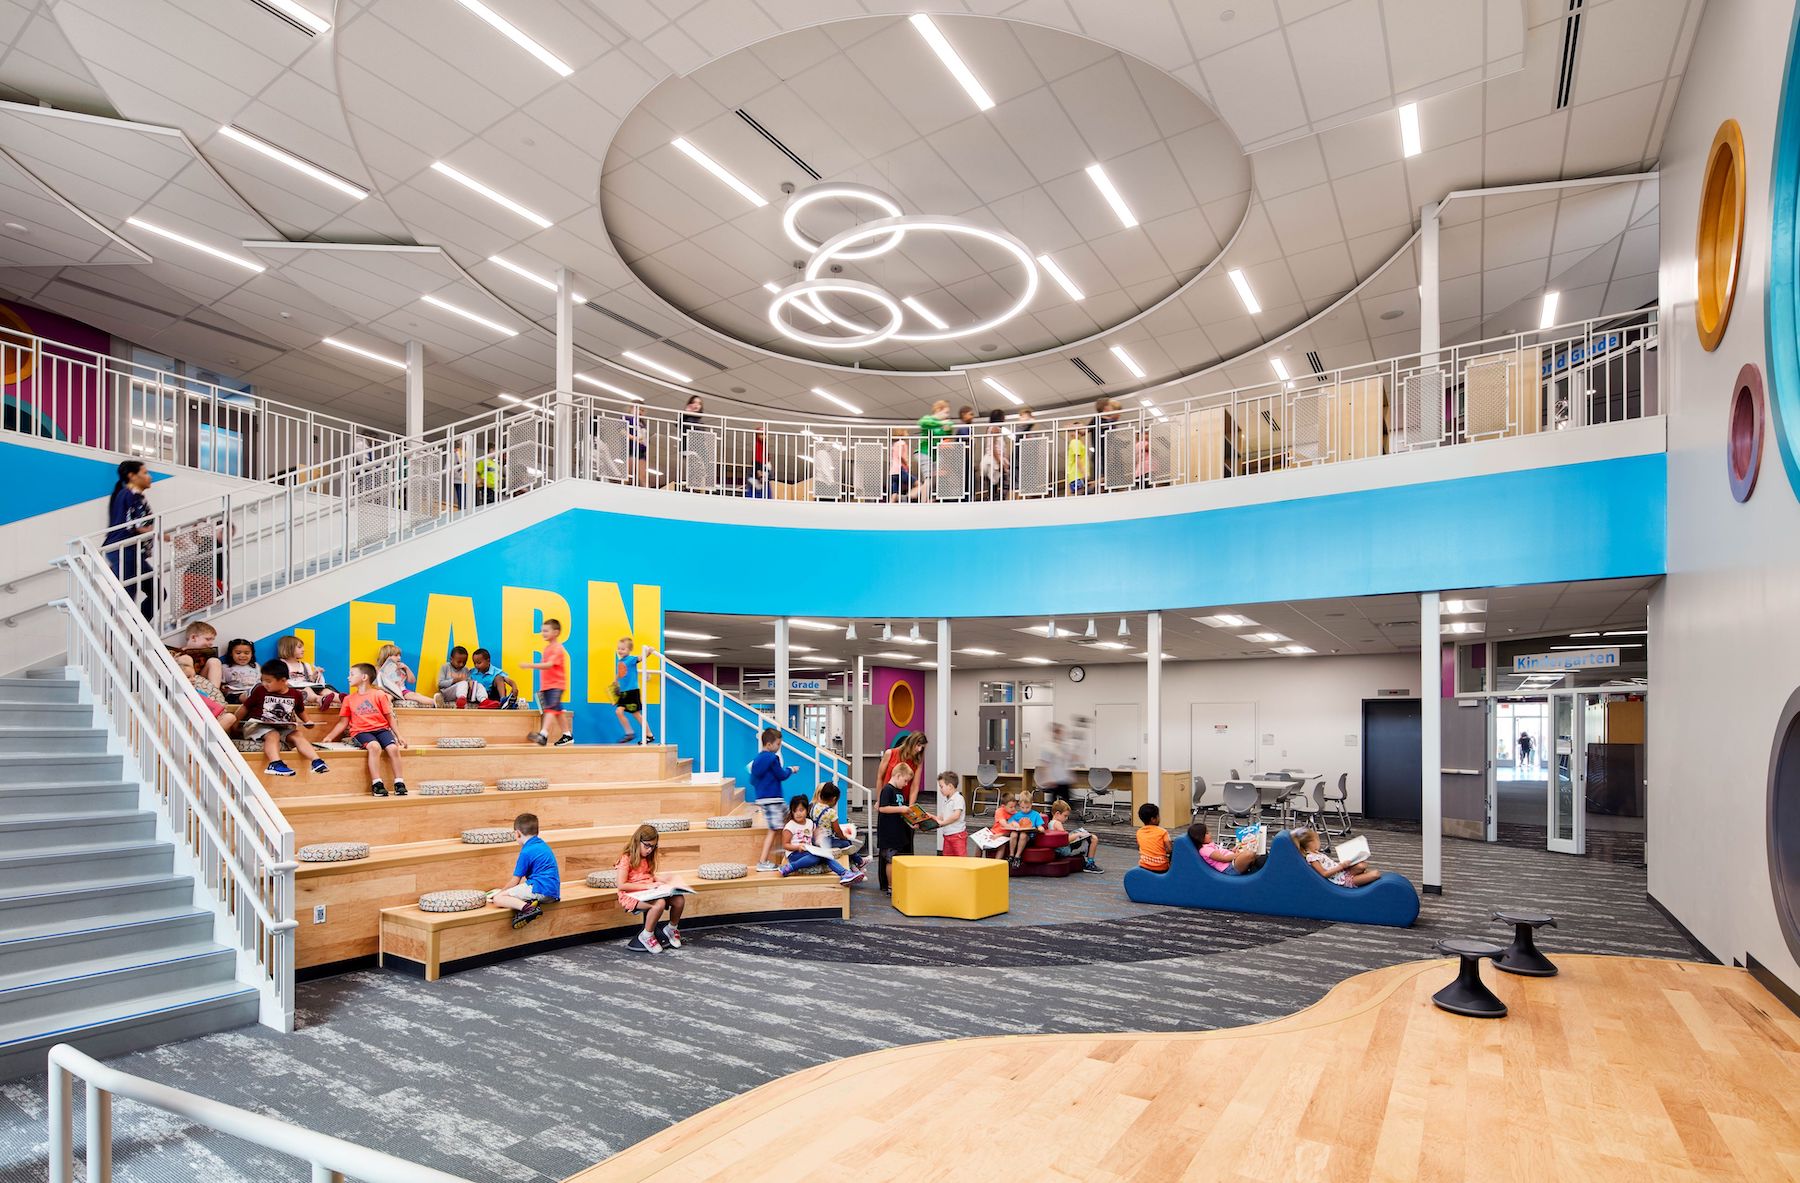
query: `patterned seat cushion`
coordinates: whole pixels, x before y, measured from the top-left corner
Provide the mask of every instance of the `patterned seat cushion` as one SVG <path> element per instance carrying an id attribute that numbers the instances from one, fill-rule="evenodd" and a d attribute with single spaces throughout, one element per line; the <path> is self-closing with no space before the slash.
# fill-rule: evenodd
<path id="1" fill-rule="evenodd" d="M 707 880 L 733 880 L 746 877 L 748 870 L 746 864 L 727 862 L 701 863 L 698 868 L 699 878 Z"/>
<path id="2" fill-rule="evenodd" d="M 370 849 L 368 843 L 352 842 L 335 842 L 308 845 L 300 848 L 296 855 L 297 861 L 318 863 L 361 860 L 369 857 Z"/>
<path id="3" fill-rule="evenodd" d="M 467 828 L 461 832 L 461 841 L 466 844 L 496 844 L 509 843 L 514 840 L 514 830 L 510 827 Z"/>
<path id="4" fill-rule="evenodd" d="M 482 737 L 447 737 L 436 739 L 436 747 L 440 749 L 478 749 L 487 747 L 487 740 Z"/>
<path id="5" fill-rule="evenodd" d="M 485 788 L 484 782 L 471 780 L 438 780 L 422 782 L 418 788 L 418 795 L 422 797 L 439 797 L 480 794 Z"/>
<path id="6" fill-rule="evenodd" d="M 659 832 L 682 832 L 689 830 L 689 820 L 681 818 L 648 818 L 645 823 L 652 826 Z"/>
<path id="7" fill-rule="evenodd" d="M 459 889 L 429 892 L 420 897 L 418 905 L 422 911 L 447 913 L 474 910 L 485 907 L 488 901 L 485 891 L 471 889 Z"/>
<path id="8" fill-rule="evenodd" d="M 737 816 L 716 816 L 707 818 L 705 824 L 706 828 L 712 830 L 726 830 L 749 829 L 751 820 L 750 815 L 739 815 Z"/>
<path id="9" fill-rule="evenodd" d="M 798 875 L 821 875 L 827 873 L 828 868 L 822 864 L 816 864 L 791 873 Z"/>
<path id="10" fill-rule="evenodd" d="M 502 792 L 544 791 L 551 787 L 548 778 L 522 777 L 500 778 L 497 783 L 497 789 Z"/>
<path id="11" fill-rule="evenodd" d="M 605 889 L 616 888 L 617 884 L 617 872 L 613 870 L 604 870 L 589 873 L 586 878 L 586 882 L 589 887 Z"/>

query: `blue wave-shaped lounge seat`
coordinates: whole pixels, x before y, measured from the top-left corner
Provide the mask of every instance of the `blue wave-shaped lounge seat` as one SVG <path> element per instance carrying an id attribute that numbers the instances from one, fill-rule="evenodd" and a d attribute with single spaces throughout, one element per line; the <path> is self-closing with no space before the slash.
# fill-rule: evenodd
<path id="1" fill-rule="evenodd" d="M 1286 830 L 1273 834 L 1265 866 L 1249 875 L 1226 875 L 1205 864 L 1192 842 L 1184 834 L 1173 839 L 1170 871 L 1160 874 L 1136 866 L 1123 877 L 1128 898 L 1141 903 L 1402 927 L 1414 925 L 1420 910 L 1418 892 L 1407 878 L 1384 870 L 1379 881 L 1354 889 L 1332 883 L 1308 865 Z"/>

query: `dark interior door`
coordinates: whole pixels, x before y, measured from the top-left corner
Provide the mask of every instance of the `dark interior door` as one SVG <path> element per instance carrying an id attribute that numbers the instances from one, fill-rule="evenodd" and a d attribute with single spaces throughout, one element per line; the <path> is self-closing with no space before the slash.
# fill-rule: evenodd
<path id="1" fill-rule="evenodd" d="M 1365 817 L 1417 821 L 1421 816 L 1421 702 L 1417 699 L 1388 698 L 1363 701 L 1362 810 Z"/>

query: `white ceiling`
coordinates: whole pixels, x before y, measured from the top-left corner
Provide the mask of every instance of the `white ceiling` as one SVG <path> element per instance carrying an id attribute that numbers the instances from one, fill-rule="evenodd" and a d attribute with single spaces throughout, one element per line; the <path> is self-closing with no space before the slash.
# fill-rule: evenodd
<path id="1" fill-rule="evenodd" d="M 715 403 L 819 413 L 821 384 L 876 414 L 913 415 L 934 396 L 975 403 L 973 375 L 895 377 L 771 355 L 704 325 L 650 289 L 618 255 L 601 191 L 602 163 L 614 147 L 634 162 L 654 158 L 663 115 L 640 105 L 720 73 L 710 118 L 746 93 L 781 101 L 759 116 L 785 139 L 817 135 L 833 168 L 885 167 L 887 184 L 908 196 L 970 189 L 981 217 L 1013 217 L 992 176 L 1045 148 L 1044 120 L 1003 118 L 1007 101 L 973 123 L 992 150 L 945 156 L 922 104 L 953 115 L 960 93 L 929 57 L 905 125 L 933 156 L 867 135 L 874 123 L 822 96 L 890 92 L 905 25 L 881 0 L 659 0 L 608 6 L 584 0 L 489 0 L 575 68 L 563 80 L 448 0 L 307 0 L 337 22 L 331 34 L 310 38 L 249 0 L 0 0 L 0 94 L 133 121 L 119 127 L 16 112 L 0 121 L 0 145 L 29 176 L 0 169 L 0 191 L 45 220 L 42 231 L 0 238 L 0 288 L 162 351 L 253 380 L 264 393 L 393 426 L 400 420 L 401 382 L 318 344 L 324 328 L 397 346 L 415 333 L 425 340 L 431 423 L 489 406 L 500 389 L 543 387 L 551 361 L 550 294 L 486 261 L 499 253 L 543 274 L 567 264 L 595 306 L 577 312 L 577 344 L 614 365 L 627 348 L 685 368 Z M 1362 304 L 1402 300 L 1418 207 L 1455 189 L 1633 171 L 1653 166 L 1703 0 L 1587 0 L 1571 104 L 1555 109 L 1566 4 L 1553 0 L 1026 0 L 982 5 L 984 17 L 943 16 L 999 95 L 1056 93 L 1045 58 L 1058 39 L 1101 61 L 1138 62 L 1128 76 L 1166 97 L 1144 103 L 1153 118 L 1185 88 L 1249 154 L 1251 188 L 1236 236 L 1207 263 L 1226 231 L 1186 173 L 1143 199 L 1147 209 L 1184 199 L 1207 223 L 1191 243 L 1087 224 L 1076 197 L 1056 201 L 1058 175 L 1031 176 L 1107 279 L 1107 296 L 1059 318 L 1050 283 L 1018 338 L 995 342 L 997 355 L 1105 329 L 1094 343 L 994 365 L 997 379 L 1040 408 L 1090 399 L 1099 391 L 1070 361 L 1080 355 L 1116 394 L 1138 387 L 1105 350 L 1124 343 L 1156 385 L 1246 356 L 1267 370 L 1265 351 L 1364 285 L 1310 340 L 1328 367 L 1407 350 L 1405 320 L 1368 322 Z M 1560 245 L 1568 198 L 1553 212 L 1483 210 L 1467 282 L 1445 294 L 1453 326 L 1477 332 L 1553 281 L 1596 312 L 1644 302 L 1651 210 L 1640 200 L 1596 251 Z M 122 225 L 148 209 L 221 246 L 279 238 L 439 247 L 471 298 L 511 309 L 522 335 L 496 342 L 473 325 L 459 336 L 366 291 L 406 285 L 416 261 L 377 255 L 331 276 L 283 264 L 253 276 Z M 375 192 L 360 203 L 220 137 L 232 122 Z M 441 158 L 554 220 L 542 230 L 431 171 Z M 123 265 L 49 190 L 156 261 Z M 841 86 L 822 85 L 782 52 L 826 43 Z M 1425 152 L 1403 160 L 1393 108 L 1419 101 Z M 1123 161 L 1130 138 L 1084 126 L 1065 105 L 1086 152 Z M 683 187 L 718 218 L 740 200 L 703 174 Z M 1224 275 L 1242 268 L 1264 309 L 1248 316 Z M 680 399 L 654 380 L 626 380 L 659 403 Z M 1159 126 L 1150 153 L 1181 135 Z"/>

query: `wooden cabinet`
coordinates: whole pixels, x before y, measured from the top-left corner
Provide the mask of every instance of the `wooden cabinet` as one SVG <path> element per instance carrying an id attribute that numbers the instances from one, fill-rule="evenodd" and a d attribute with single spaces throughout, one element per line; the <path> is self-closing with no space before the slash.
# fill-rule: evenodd
<path id="1" fill-rule="evenodd" d="M 1387 452 L 1389 424 L 1389 401 L 1385 378 L 1376 376 L 1343 382 L 1332 389 L 1327 417 L 1330 433 L 1332 459 L 1341 461 L 1382 455 Z"/>
<path id="2" fill-rule="evenodd" d="M 1475 440 L 1533 434 L 1543 429 L 1543 387 L 1540 381 L 1540 349 L 1524 349 L 1489 355 L 1471 360 L 1464 366 L 1462 377 L 1464 439 Z"/>
<path id="3" fill-rule="evenodd" d="M 1238 474 L 1244 443 L 1243 433 L 1231 408 L 1222 406 L 1191 411 L 1191 434 L 1186 466 L 1186 480 L 1190 482 L 1228 478 Z"/>

